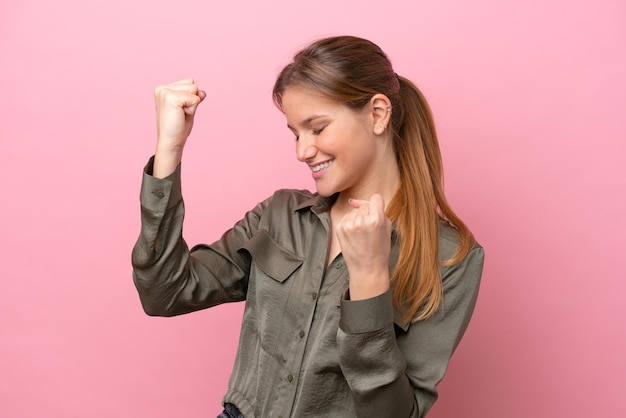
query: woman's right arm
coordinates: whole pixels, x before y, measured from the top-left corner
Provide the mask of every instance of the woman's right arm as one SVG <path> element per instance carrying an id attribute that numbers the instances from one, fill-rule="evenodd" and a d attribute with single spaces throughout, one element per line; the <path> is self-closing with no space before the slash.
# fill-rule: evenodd
<path id="1" fill-rule="evenodd" d="M 155 88 L 158 134 L 157 151 L 144 170 L 141 193 L 141 232 L 132 252 L 133 279 L 145 311 L 148 315 L 173 316 L 212 306 L 220 303 L 245 299 L 249 266 L 249 254 L 238 250 L 257 228 L 258 222 L 266 203 L 261 203 L 212 245 L 198 246 L 190 251 L 182 236 L 184 209 L 180 184 L 180 163 L 184 146 L 191 129 L 196 108 L 206 95 L 197 89 L 192 80 L 184 80 L 179 82 Z"/>

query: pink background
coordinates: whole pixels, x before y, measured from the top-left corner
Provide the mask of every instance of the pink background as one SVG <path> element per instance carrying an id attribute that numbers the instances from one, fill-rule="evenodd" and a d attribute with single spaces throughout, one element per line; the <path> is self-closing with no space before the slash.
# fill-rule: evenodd
<path id="1" fill-rule="evenodd" d="M 623 0 L 506 2 L 501 0 L 383 1 L 232 1 L 20 0 L 0 4 L 0 139 L 2 144 L 0 227 L 0 417 L 212 417 L 217 414 L 234 356 L 243 305 L 232 305 L 172 319 L 145 317 L 131 280 L 130 252 L 139 228 L 138 193 L 142 167 L 154 148 L 153 86 L 192 75 L 211 95 L 200 111 L 184 162 L 184 189 L 187 207 L 186 236 L 190 243 L 211 242 L 253 205 L 279 187 L 313 187 L 308 171 L 296 161 L 290 132 L 269 98 L 274 77 L 295 51 L 314 38 L 335 34 L 353 34 L 370 38 L 388 52 L 398 72 L 420 85 L 432 104 L 441 137 L 449 198 L 486 248 L 487 257 L 479 303 L 466 336 L 452 362 L 431 417 L 510 418 L 525 417 L 626 417 L 626 272 L 625 268 L 626 200 L 626 4 Z"/>

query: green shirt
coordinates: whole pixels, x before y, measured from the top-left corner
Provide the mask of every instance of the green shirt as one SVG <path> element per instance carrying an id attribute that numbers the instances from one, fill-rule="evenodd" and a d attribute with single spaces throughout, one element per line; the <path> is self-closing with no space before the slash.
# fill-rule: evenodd
<path id="1" fill-rule="evenodd" d="M 329 210 L 333 200 L 306 191 L 280 190 L 250 211 L 218 240 L 210 245 L 198 245 L 189 250 L 182 236 L 184 210 L 180 182 L 180 168 L 165 180 L 151 177 L 151 161 L 144 174 L 141 193 L 142 229 L 132 254 L 133 276 L 144 310 L 150 315 L 169 316 L 182 314 L 227 302 L 246 301 L 237 355 L 224 401 L 235 404 L 246 418 L 329 417 L 424 417 L 437 398 L 436 386 L 444 375 L 450 358 L 468 324 L 476 301 L 483 262 L 483 249 L 477 244 L 460 264 L 441 268 L 445 300 L 439 311 L 429 318 L 406 326 L 400 325 L 400 313 L 393 308 L 391 290 L 370 300 L 348 301 L 348 272 L 341 253 L 326 267 L 330 225 Z M 441 221 L 438 248 L 440 260 L 450 259 L 458 245 L 458 235 L 455 229 Z M 398 238 L 395 232 L 392 236 L 390 272 L 398 257 Z"/>

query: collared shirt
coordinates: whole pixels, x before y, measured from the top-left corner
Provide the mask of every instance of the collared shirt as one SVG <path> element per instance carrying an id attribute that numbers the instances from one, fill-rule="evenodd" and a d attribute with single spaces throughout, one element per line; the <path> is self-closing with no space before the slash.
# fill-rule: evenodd
<path id="1" fill-rule="evenodd" d="M 144 309 L 149 315 L 174 316 L 229 302 L 246 301 L 237 356 L 224 400 L 237 406 L 246 418 L 329 417 L 423 417 L 437 398 L 436 386 L 444 375 L 450 358 L 466 329 L 476 301 L 483 262 L 483 249 L 477 244 L 460 264 L 441 268 L 444 297 L 441 309 L 428 319 L 404 325 L 400 321 L 401 314 L 394 309 L 390 291 L 368 300 L 348 301 L 349 275 L 341 253 L 326 267 L 330 228 L 329 210 L 333 200 L 305 191 L 281 190 L 257 205 L 212 245 L 198 245 L 190 250 L 181 236 L 184 210 L 180 184 L 180 167 L 165 180 L 151 177 L 151 161 L 144 172 L 141 194 L 142 218 L 141 233 L 133 251 L 133 277 Z M 441 261 L 451 258 L 459 244 L 455 228 L 440 222 L 438 252 Z M 390 270 L 394 268 L 398 255 L 399 239 L 394 232 L 392 236 Z"/>

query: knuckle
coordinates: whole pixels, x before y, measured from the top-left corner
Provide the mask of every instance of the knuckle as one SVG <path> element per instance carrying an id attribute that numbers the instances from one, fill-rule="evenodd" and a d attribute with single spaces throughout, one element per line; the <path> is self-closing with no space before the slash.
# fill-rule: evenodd
<path id="1" fill-rule="evenodd" d="M 164 91 L 169 89 L 170 85 L 168 84 L 159 84 L 161 85 L 157 85 L 154 89 L 155 94 L 159 94 Z"/>

